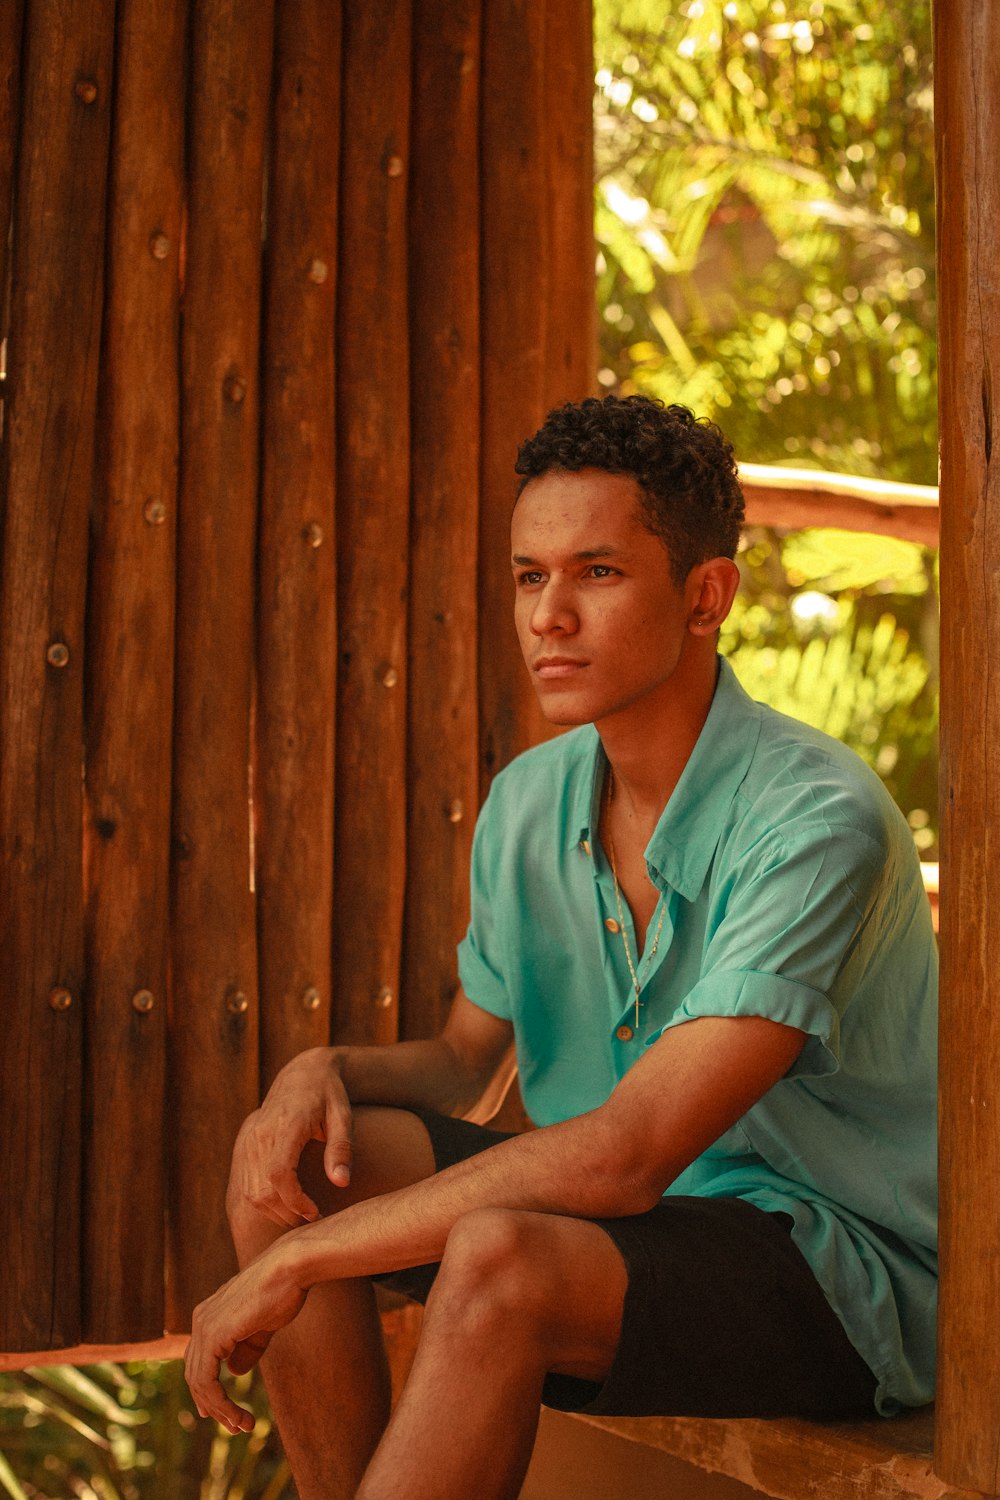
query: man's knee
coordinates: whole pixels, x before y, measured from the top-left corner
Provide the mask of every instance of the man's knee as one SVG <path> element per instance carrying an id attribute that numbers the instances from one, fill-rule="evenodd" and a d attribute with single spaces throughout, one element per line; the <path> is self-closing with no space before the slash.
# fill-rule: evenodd
<path id="1" fill-rule="evenodd" d="M 531 1364 L 590 1379 L 604 1378 L 618 1345 L 628 1276 L 621 1255 L 599 1226 L 589 1222 L 532 1212 L 489 1208 L 474 1211 L 462 1217 L 452 1229 L 428 1306 L 428 1315 L 455 1348 L 464 1340 L 471 1349 L 491 1350 L 491 1357 L 502 1358 L 505 1349 L 510 1360 L 523 1368 Z"/>
<path id="2" fill-rule="evenodd" d="M 482 1207 L 463 1216 L 451 1230 L 429 1306 L 451 1324 L 464 1324 L 473 1336 L 491 1339 L 516 1327 L 523 1338 L 533 1329 L 541 1330 L 552 1317 L 556 1296 L 545 1265 L 544 1248 L 535 1222 L 538 1216 L 514 1210 Z"/>

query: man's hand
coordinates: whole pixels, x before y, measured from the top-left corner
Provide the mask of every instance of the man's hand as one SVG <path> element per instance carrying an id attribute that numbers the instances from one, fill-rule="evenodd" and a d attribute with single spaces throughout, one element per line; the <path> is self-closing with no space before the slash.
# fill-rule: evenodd
<path id="1" fill-rule="evenodd" d="M 305 1292 L 281 1267 L 281 1256 L 269 1250 L 193 1310 L 192 1335 L 185 1356 L 186 1379 L 199 1414 L 219 1421 L 232 1433 L 253 1430 L 254 1416 L 229 1399 L 221 1383 L 220 1372 L 224 1360 L 234 1374 L 243 1374 L 257 1364 L 275 1332 L 293 1320 L 305 1300 Z"/>
<path id="2" fill-rule="evenodd" d="M 308 1141 L 324 1142 L 324 1170 L 332 1185 L 345 1188 L 350 1184 L 352 1155 L 352 1119 L 350 1102 L 341 1078 L 335 1052 L 328 1048 L 316 1048 L 299 1054 L 277 1075 L 261 1107 L 246 1119 L 235 1144 L 229 1193 L 245 1200 L 276 1223 L 290 1227 L 319 1218 L 319 1208 L 304 1191 L 297 1172 L 300 1155 Z"/>

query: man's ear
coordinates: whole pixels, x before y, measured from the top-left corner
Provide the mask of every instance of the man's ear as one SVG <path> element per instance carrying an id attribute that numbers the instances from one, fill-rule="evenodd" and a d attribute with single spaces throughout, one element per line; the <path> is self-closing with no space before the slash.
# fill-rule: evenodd
<path id="1" fill-rule="evenodd" d="M 688 577 L 686 588 L 690 602 L 688 621 L 688 628 L 693 635 L 708 636 L 718 630 L 730 612 L 740 580 L 740 575 L 735 563 L 727 557 L 717 557 L 695 566 Z"/>

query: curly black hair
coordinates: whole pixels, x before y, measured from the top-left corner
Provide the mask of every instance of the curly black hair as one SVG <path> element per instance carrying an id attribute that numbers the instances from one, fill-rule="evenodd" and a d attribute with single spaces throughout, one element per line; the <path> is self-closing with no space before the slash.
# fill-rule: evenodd
<path id="1" fill-rule="evenodd" d="M 733 447 L 715 423 L 695 417 L 689 409 L 639 395 L 621 398 L 610 395 L 565 405 L 549 413 L 540 430 L 520 446 L 514 471 L 522 477 L 518 497 L 529 482 L 551 471 L 574 472 L 591 467 L 636 480 L 640 494 L 640 518 L 647 529 L 664 543 L 670 558 L 672 579 L 681 586 L 695 564 L 719 556 L 735 557 L 744 513 L 744 500 L 738 479 Z"/>

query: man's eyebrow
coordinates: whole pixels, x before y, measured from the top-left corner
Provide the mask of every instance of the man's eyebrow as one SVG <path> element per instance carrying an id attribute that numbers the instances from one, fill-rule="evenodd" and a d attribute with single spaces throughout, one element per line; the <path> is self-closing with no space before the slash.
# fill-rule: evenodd
<path id="1" fill-rule="evenodd" d="M 619 550 L 609 545 L 600 547 L 581 550 L 572 554 L 572 561 L 588 561 L 620 555 Z M 512 558 L 512 564 L 519 566 L 530 566 L 535 564 L 537 560 L 529 556 L 514 554 Z"/>

